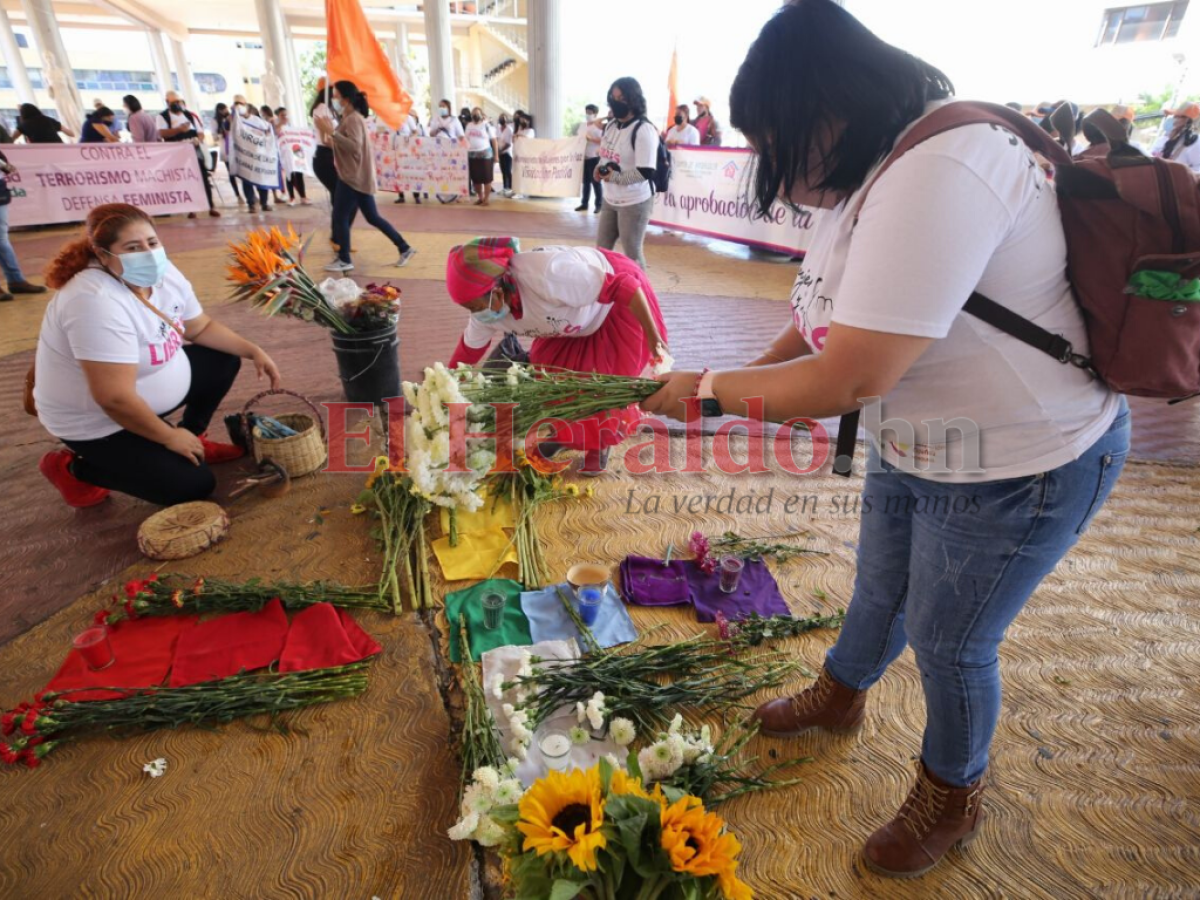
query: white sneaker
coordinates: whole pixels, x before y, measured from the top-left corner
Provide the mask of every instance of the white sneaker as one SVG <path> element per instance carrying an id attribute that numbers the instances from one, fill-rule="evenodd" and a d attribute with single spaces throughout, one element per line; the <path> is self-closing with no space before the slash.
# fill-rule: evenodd
<path id="1" fill-rule="evenodd" d="M 352 263 L 335 260 L 324 267 L 324 271 L 335 272 L 345 272 L 353 270 L 354 267 Z"/>
<path id="2" fill-rule="evenodd" d="M 400 254 L 399 260 L 395 264 L 396 267 L 405 267 L 408 263 L 417 252 L 415 248 L 410 247 L 409 249 Z"/>

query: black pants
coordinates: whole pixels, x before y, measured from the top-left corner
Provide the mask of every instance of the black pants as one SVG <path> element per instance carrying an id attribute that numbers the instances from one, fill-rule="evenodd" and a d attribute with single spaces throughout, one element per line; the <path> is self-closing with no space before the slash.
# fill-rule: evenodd
<path id="1" fill-rule="evenodd" d="M 239 177 L 235 181 L 240 182 L 246 201 L 250 207 L 260 204 L 264 209 L 268 204 L 270 199 L 268 189 L 254 185 L 244 178 Z M 234 183 L 235 191 L 239 185 Z"/>
<path id="2" fill-rule="evenodd" d="M 361 210 L 366 221 L 384 234 L 402 254 L 411 248 L 403 237 L 378 211 L 375 199 L 373 195 L 360 192 L 339 181 L 333 204 L 333 242 L 338 248 L 338 259 L 343 262 L 351 262 L 351 229 L 357 213 Z"/>
<path id="3" fill-rule="evenodd" d="M 499 161 L 502 177 L 503 190 L 512 190 L 512 171 L 513 159 L 510 153 L 501 153 Z"/>
<path id="4" fill-rule="evenodd" d="M 197 465 L 162 445 L 128 431 L 122 430 L 101 439 L 84 441 L 63 441 L 77 455 L 71 468 L 75 477 L 90 484 L 127 494 L 152 503 L 165 506 L 205 499 L 215 490 L 215 478 L 209 466 L 203 463 Z M 191 366 L 191 384 L 182 405 L 184 410 L 179 426 L 197 435 L 204 434 L 211 419 L 235 380 L 241 365 L 241 358 L 189 343 L 183 347 Z"/>
<path id="5" fill-rule="evenodd" d="M 289 200 L 294 200 L 297 192 L 302 199 L 306 199 L 306 187 L 303 172 L 293 172 L 286 183 Z"/>
<path id="6" fill-rule="evenodd" d="M 313 159 L 313 170 L 316 177 L 332 196 L 336 193 L 337 176 L 332 149 L 325 146 L 318 146 L 315 151 Z"/>
<path id="7" fill-rule="evenodd" d="M 201 170 L 203 183 L 208 205 L 211 210 L 215 208 L 213 193 L 212 173 L 207 164 L 206 153 L 203 148 L 198 145 L 195 148 L 198 161 Z"/>
<path id="8" fill-rule="evenodd" d="M 589 206 L 589 199 L 593 188 L 595 193 L 595 210 L 599 211 L 601 207 L 603 198 L 603 183 L 594 180 L 594 173 L 599 161 L 599 156 L 590 159 L 586 159 L 584 163 L 582 196 L 581 205 L 585 207 Z"/>

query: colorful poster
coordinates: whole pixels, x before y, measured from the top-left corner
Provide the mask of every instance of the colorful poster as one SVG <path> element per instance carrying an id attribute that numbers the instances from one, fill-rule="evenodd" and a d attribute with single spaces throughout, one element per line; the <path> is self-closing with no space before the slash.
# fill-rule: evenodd
<path id="1" fill-rule="evenodd" d="M 380 188 L 384 190 L 437 194 L 444 198 L 468 196 L 467 142 L 465 138 L 452 139 L 443 137 L 408 136 L 395 138 L 394 169 L 395 175 L 390 184 L 380 177 Z"/>
<path id="2" fill-rule="evenodd" d="M 375 169 L 378 189 L 388 191 L 397 191 L 395 185 L 398 178 L 396 139 L 395 133 L 384 127 L 376 127 L 368 130 L 374 153 Z"/>
<path id="3" fill-rule="evenodd" d="M 273 127 L 257 116 L 248 118 L 235 115 L 232 120 L 231 152 L 228 160 L 230 177 L 241 177 L 253 185 L 270 189 L 282 189 L 279 159 L 279 145 Z"/>
<path id="4" fill-rule="evenodd" d="M 65 144 L 5 145 L 4 152 L 17 172 L 7 178 L 13 196 L 9 211 L 9 226 L 22 226 L 83 221 L 92 208 L 108 203 L 134 204 L 153 216 L 208 210 L 197 154 L 191 142 L 150 144 Z"/>
<path id="5" fill-rule="evenodd" d="M 317 145 L 317 137 L 313 129 L 305 127 L 287 126 L 279 131 L 278 136 L 279 151 L 281 164 L 286 173 L 299 172 L 308 176 L 313 176 L 312 161 Z"/>
<path id="6" fill-rule="evenodd" d="M 778 203 L 774 205 L 768 218 L 756 218 L 748 192 L 749 185 L 747 169 L 754 153 L 747 149 L 712 147 L 690 147 L 673 149 L 671 178 L 668 192 L 656 195 L 650 223 L 667 229 L 721 239 L 793 255 L 802 255 L 809 245 L 820 211 L 813 208 L 803 207 L 794 212 Z"/>
<path id="7" fill-rule="evenodd" d="M 555 140 L 532 138 L 522 138 L 514 142 L 514 160 L 513 167 L 514 189 L 516 193 L 541 197 L 578 197 L 581 191 L 586 137 L 580 136 Z"/>

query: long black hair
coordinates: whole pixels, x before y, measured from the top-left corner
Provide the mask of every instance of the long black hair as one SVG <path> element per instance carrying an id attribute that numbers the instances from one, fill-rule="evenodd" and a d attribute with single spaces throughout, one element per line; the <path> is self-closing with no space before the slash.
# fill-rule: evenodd
<path id="1" fill-rule="evenodd" d="M 352 81 L 342 80 L 334 83 L 333 86 L 345 101 L 363 116 L 369 115 L 369 108 L 366 94 L 360 91 Z"/>
<path id="2" fill-rule="evenodd" d="M 37 106 L 32 103 L 23 103 L 19 105 L 18 121 L 34 122 L 46 116 Z"/>
<path id="3" fill-rule="evenodd" d="M 607 98 L 612 98 L 613 89 L 620 89 L 624 102 L 628 104 L 635 120 L 646 116 L 647 106 L 643 90 L 639 82 L 634 77 L 622 77 L 615 80 L 609 87 Z M 611 99 L 607 100 L 611 105 Z"/>
<path id="4" fill-rule="evenodd" d="M 797 0 L 775 12 L 752 45 L 731 88 L 731 122 L 759 151 L 753 170 L 753 199 L 763 215 L 782 192 L 789 195 L 796 184 L 820 191 L 849 193 L 861 186 L 872 168 L 887 156 L 898 135 L 925 111 L 926 103 L 953 95 L 953 85 L 941 71 L 899 48 L 885 43 L 832 0 Z"/>

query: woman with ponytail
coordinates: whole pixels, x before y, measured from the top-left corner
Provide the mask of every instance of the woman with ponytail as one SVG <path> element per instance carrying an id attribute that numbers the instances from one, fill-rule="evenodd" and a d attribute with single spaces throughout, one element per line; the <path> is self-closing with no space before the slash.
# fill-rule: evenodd
<path id="1" fill-rule="evenodd" d="M 355 213 L 361 211 L 366 220 L 390 239 L 400 253 L 396 266 L 405 266 L 416 252 L 386 219 L 380 215 L 375 202 L 376 183 L 374 156 L 365 121 L 369 111 L 366 97 L 352 81 L 335 82 L 332 89 L 332 106 L 339 119 L 336 129 L 329 118 L 314 118 L 314 123 L 323 141 L 328 141 L 332 147 L 338 176 L 333 211 L 333 241 L 337 248 L 337 258 L 324 268 L 328 271 L 347 272 L 354 268 L 350 253 L 350 231 Z"/>
<path id="2" fill-rule="evenodd" d="M 88 507 L 103 501 L 113 489 L 162 506 L 207 498 L 216 486 L 208 465 L 241 457 L 241 448 L 206 440 L 207 425 L 236 378 L 243 358 L 253 361 L 260 377 L 267 374 L 273 387 L 279 386 L 279 371 L 265 351 L 204 314 L 189 281 L 169 262 L 149 216 L 135 206 L 108 203 L 90 211 L 81 236 L 64 247 L 49 266 L 46 283 L 58 292 L 46 309 L 37 347 L 33 393 L 40 422 L 68 448 L 45 454 L 38 467 L 71 507 Z M 170 425 L 164 417 L 178 409 L 184 410 L 177 426 Z"/>

